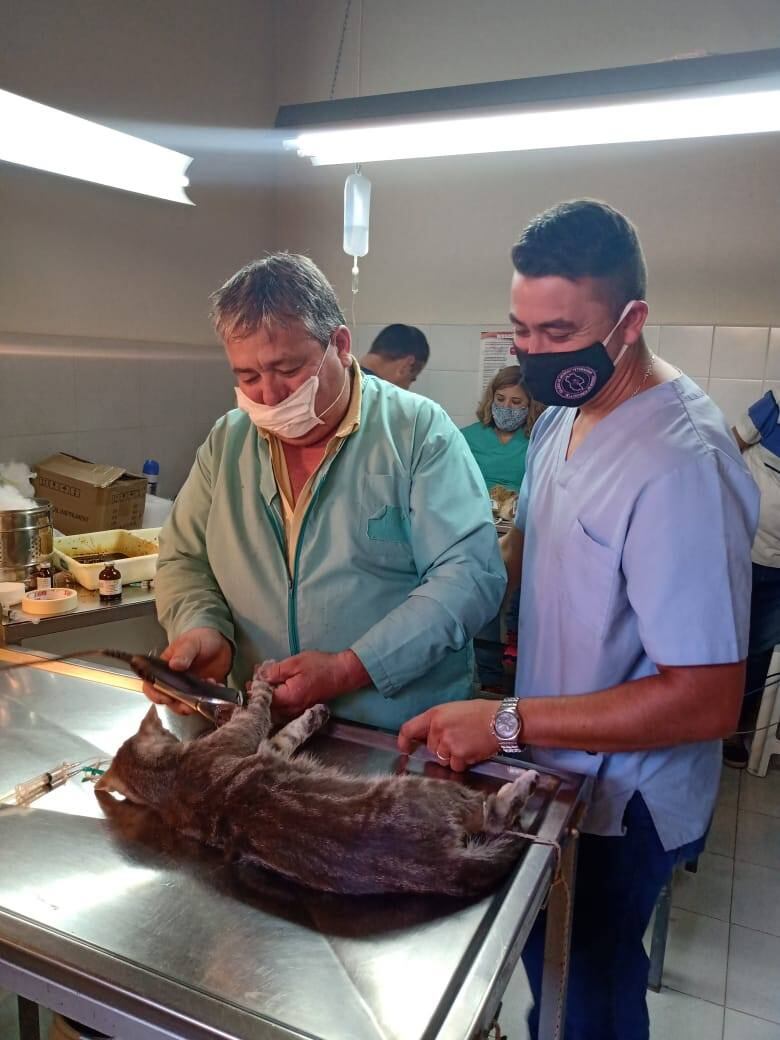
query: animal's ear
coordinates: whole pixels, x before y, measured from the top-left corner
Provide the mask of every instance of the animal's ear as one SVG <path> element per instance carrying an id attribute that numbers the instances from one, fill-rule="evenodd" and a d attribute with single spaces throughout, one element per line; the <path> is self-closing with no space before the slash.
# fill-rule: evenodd
<path id="1" fill-rule="evenodd" d="M 179 738 L 164 726 L 154 705 L 152 705 L 144 717 L 137 733 L 131 740 L 135 741 L 135 748 L 140 751 L 151 738 L 163 738 L 169 743 L 173 745 L 180 743 Z M 158 742 L 155 740 L 155 747 Z"/>
<path id="2" fill-rule="evenodd" d="M 149 709 L 142 721 L 138 733 L 146 736 L 165 732 L 160 719 L 155 705 L 153 704 Z"/>

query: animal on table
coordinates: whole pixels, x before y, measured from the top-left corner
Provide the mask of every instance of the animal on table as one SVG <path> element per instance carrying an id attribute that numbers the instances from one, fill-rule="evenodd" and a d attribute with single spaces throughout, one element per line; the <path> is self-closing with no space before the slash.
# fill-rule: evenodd
<path id="1" fill-rule="evenodd" d="M 155 707 L 150 708 L 137 733 L 123 744 L 96 787 L 153 809 L 167 826 L 208 845 L 224 849 L 230 859 L 266 868 L 316 890 L 353 894 L 417 892 L 475 897 L 491 889 L 505 876 L 516 861 L 527 840 L 511 831 L 539 779 L 535 770 L 523 770 L 514 781 L 487 795 L 454 782 L 412 775 L 361 777 L 325 765 L 306 753 L 293 757 L 297 749 L 328 720 L 327 707 L 316 704 L 271 736 L 271 687 L 260 678 L 258 667 L 250 684 L 247 709 L 237 710 L 223 726 L 201 738 L 183 743 L 163 727 Z"/>

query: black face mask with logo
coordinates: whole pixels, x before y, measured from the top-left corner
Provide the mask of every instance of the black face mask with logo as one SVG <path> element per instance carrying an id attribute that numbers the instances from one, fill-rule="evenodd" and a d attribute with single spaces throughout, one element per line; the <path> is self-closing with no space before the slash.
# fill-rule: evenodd
<path id="1" fill-rule="evenodd" d="M 531 353 L 514 348 L 515 353 L 523 370 L 523 380 L 528 391 L 534 399 L 548 405 L 579 407 L 591 400 L 602 390 L 612 376 L 627 347 L 623 346 L 615 361 L 610 358 L 606 348 L 613 334 L 636 301 L 632 300 L 626 305 L 617 322 L 606 338 L 574 351 Z"/>

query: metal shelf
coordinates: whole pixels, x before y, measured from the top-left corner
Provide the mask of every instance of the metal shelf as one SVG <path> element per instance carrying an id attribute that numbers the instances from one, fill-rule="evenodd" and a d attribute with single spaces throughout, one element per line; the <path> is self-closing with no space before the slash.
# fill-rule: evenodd
<path id="1" fill-rule="evenodd" d="M 78 587 L 78 607 L 71 612 L 46 618 L 37 618 L 24 614 L 20 608 L 13 608 L 9 613 L 3 610 L 0 622 L 0 643 L 15 645 L 26 639 L 85 628 L 147 615 L 155 616 L 155 602 L 154 591 L 140 586 L 124 586 L 122 601 L 118 604 L 104 605 L 100 603 L 98 592 Z"/>

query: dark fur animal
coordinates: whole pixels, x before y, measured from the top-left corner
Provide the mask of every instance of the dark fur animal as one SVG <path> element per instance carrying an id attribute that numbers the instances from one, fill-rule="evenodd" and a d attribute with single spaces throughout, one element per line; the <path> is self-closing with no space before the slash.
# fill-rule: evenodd
<path id="1" fill-rule="evenodd" d="M 524 839 L 508 833 L 539 779 L 533 770 L 524 771 L 514 782 L 487 796 L 456 783 L 415 776 L 357 777 L 323 765 L 309 755 L 291 755 L 329 718 L 324 705 L 314 706 L 270 738 L 272 689 L 256 675 L 250 686 L 249 706 L 208 736 L 184 743 L 163 728 L 154 706 L 149 710 L 137 734 L 124 743 L 96 788 L 117 792 L 131 801 L 154 809 L 168 826 L 208 845 L 223 848 L 231 858 L 258 865 L 318 890 L 346 893 L 412 892 L 472 896 L 491 890 L 511 868 L 524 844 Z"/>

